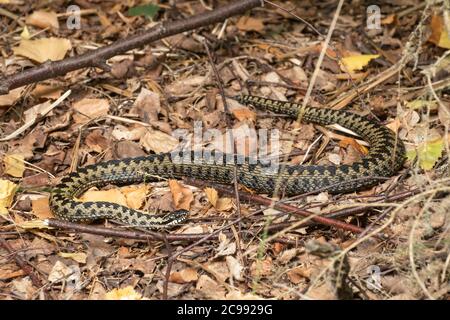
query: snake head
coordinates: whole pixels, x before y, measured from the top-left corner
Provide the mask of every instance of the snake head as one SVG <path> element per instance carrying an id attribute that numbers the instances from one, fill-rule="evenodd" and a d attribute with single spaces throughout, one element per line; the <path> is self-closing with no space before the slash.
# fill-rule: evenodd
<path id="1" fill-rule="evenodd" d="M 169 213 L 163 216 L 162 218 L 163 222 L 161 223 L 168 227 L 178 225 L 182 223 L 188 218 L 189 212 L 189 211 L 181 209 Z"/>

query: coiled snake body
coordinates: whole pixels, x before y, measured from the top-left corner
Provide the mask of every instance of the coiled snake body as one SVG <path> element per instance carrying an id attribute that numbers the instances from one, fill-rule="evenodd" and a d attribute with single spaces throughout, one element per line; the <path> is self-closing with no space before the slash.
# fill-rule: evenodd
<path id="1" fill-rule="evenodd" d="M 189 161 L 174 161 L 172 153 L 150 155 L 145 157 L 132 158 L 121 160 L 114 160 L 84 167 L 62 179 L 60 184 L 55 187 L 51 195 L 50 206 L 55 215 L 63 220 L 83 222 L 107 218 L 131 226 L 153 229 L 166 228 L 180 223 L 187 218 L 188 212 L 184 210 L 175 211 L 162 216 L 154 216 L 113 203 L 105 202 L 83 202 L 73 199 L 92 186 L 104 186 L 108 184 L 122 185 L 155 180 L 155 177 L 174 178 L 191 177 L 230 185 L 234 180 L 235 166 L 237 182 L 260 193 L 273 193 L 276 187 L 281 194 L 294 195 L 321 189 L 325 189 L 333 193 L 341 193 L 354 191 L 377 184 L 381 177 L 389 177 L 395 174 L 402 166 L 405 159 L 405 149 L 403 144 L 391 130 L 361 116 L 344 111 L 310 107 L 301 108 L 299 104 L 274 100 L 253 96 L 241 96 L 234 98 L 244 104 L 248 104 L 308 122 L 324 125 L 338 124 L 355 132 L 370 143 L 370 151 L 363 159 L 350 165 L 307 165 L 281 165 L 278 172 L 269 173 L 266 169 L 267 165 L 260 162 L 252 163 L 246 158 L 241 163 L 236 156 L 231 156 L 231 164 L 229 155 L 216 153 L 210 154 L 215 161 L 204 159 L 195 159 L 196 153 L 188 154 Z"/>

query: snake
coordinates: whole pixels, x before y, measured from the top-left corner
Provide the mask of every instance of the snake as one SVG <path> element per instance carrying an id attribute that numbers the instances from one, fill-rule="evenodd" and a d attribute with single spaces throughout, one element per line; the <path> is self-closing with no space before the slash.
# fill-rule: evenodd
<path id="1" fill-rule="evenodd" d="M 386 179 L 396 174 L 403 166 L 406 157 L 404 144 L 393 131 L 375 121 L 349 111 L 306 106 L 297 103 L 270 99 L 251 95 L 241 95 L 232 98 L 245 105 L 249 105 L 308 123 L 326 126 L 336 124 L 348 129 L 369 143 L 369 152 L 359 160 L 351 164 L 331 165 L 300 165 L 280 164 L 278 170 L 268 170 L 269 165 L 266 161 L 256 160 L 235 154 L 224 153 L 212 150 L 207 157 L 197 151 L 185 152 L 181 155 L 174 152 L 152 154 L 145 156 L 108 161 L 82 167 L 66 176 L 52 189 L 50 199 L 50 208 L 58 219 L 73 222 L 90 222 L 100 219 L 108 219 L 128 226 L 154 230 L 167 229 L 185 222 L 190 214 L 187 210 L 177 210 L 157 215 L 134 209 L 116 203 L 101 201 L 81 201 L 76 198 L 91 187 L 103 187 L 107 185 L 126 185 L 165 179 L 180 179 L 186 177 L 222 184 L 230 184 L 237 183 L 255 192 L 273 195 L 275 191 L 284 196 L 291 196 L 321 190 L 335 194 L 352 192 L 371 187 L 380 183 L 380 179 Z"/>

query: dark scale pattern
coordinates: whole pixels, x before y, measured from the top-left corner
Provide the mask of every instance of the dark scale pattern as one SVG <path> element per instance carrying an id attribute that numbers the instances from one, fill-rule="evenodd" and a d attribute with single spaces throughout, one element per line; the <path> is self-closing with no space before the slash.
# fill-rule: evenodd
<path id="1" fill-rule="evenodd" d="M 294 118 L 299 118 L 303 121 L 326 125 L 335 123 L 353 131 L 369 142 L 371 147 L 369 153 L 362 161 L 351 165 L 331 166 L 280 166 L 276 172 L 268 172 L 266 164 L 259 163 L 254 164 L 244 158 L 212 151 L 209 158 L 205 159 L 202 152 L 184 154 L 180 161 L 171 161 L 171 154 L 160 154 L 120 160 L 114 160 L 84 167 L 62 179 L 61 183 L 53 190 L 50 203 L 53 212 L 62 219 L 82 222 L 108 218 L 132 226 L 137 226 L 154 229 L 165 228 L 181 223 L 187 218 L 189 212 L 182 210 L 172 212 L 162 216 L 149 215 L 117 204 L 105 202 L 81 202 L 73 199 L 92 186 L 103 186 L 107 184 L 127 184 L 154 181 L 160 178 L 181 178 L 185 176 L 222 183 L 231 184 L 236 166 L 238 182 L 258 192 L 272 194 L 276 188 L 283 194 L 292 195 L 321 189 L 325 189 L 333 193 L 349 192 L 375 185 L 379 182 L 379 178 L 392 176 L 402 167 L 405 157 L 404 145 L 389 129 L 365 118 L 345 111 L 307 107 L 300 112 L 301 106 L 295 103 L 284 102 L 252 96 L 240 96 L 235 98 L 245 104 L 249 104 L 274 112 L 286 114 Z"/>

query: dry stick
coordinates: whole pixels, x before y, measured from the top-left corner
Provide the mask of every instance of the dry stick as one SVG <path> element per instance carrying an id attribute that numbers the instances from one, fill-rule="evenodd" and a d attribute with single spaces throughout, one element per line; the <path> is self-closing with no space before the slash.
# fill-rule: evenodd
<path id="1" fill-rule="evenodd" d="M 272 207 L 276 209 L 280 210 L 284 212 L 297 214 L 306 217 L 313 216 L 311 219 L 312 220 L 318 223 L 340 229 L 356 233 L 360 233 L 364 231 L 364 229 L 358 227 L 350 224 L 345 223 L 341 221 L 333 219 L 320 216 L 316 216 L 312 213 L 287 204 L 282 203 L 273 201 L 273 200 L 256 195 L 254 195 L 244 192 L 239 192 L 240 198 L 244 200 L 249 202 L 261 204 L 268 207 Z M 210 185 L 203 181 L 199 180 L 195 180 L 190 178 L 191 179 L 186 179 L 189 184 L 202 188 Z M 235 192 L 224 186 L 215 185 L 215 189 L 221 192 L 232 196 Z"/>
<path id="2" fill-rule="evenodd" d="M 242 13 L 255 7 L 262 6 L 263 0 L 240 0 L 211 11 L 192 16 L 183 20 L 167 21 L 157 25 L 149 29 L 131 36 L 125 39 L 117 41 L 107 46 L 56 62 L 46 62 L 38 66 L 16 74 L 0 79 L 0 94 L 6 94 L 11 90 L 29 84 L 64 75 L 72 71 L 88 67 L 96 67 L 104 65 L 105 61 L 110 58 L 136 48 L 141 47 L 157 40 L 204 26 L 220 22 L 228 18 Z"/>
<path id="3" fill-rule="evenodd" d="M 39 288 L 42 286 L 41 282 L 34 272 L 33 271 L 30 265 L 19 256 L 15 253 L 15 251 L 8 243 L 8 242 L 1 238 L 0 239 L 0 246 L 4 248 L 6 251 L 12 255 L 16 263 L 30 278 L 34 286 Z"/>
<path id="4" fill-rule="evenodd" d="M 219 90 L 224 106 L 227 128 L 232 129 L 232 125 L 230 119 L 227 115 L 230 113 L 229 108 L 225 94 L 222 80 L 216 66 L 214 62 L 213 56 L 209 49 L 208 45 L 205 40 L 204 45 L 213 71 L 214 73 Z M 238 216 L 238 218 L 242 218 L 240 205 L 240 201 L 238 189 L 237 174 L 237 165 L 235 162 L 233 170 L 233 178 L 234 192 L 233 196 L 235 197 Z M 233 151 L 235 148 L 235 142 L 233 134 L 233 130 L 231 130 L 230 133 L 231 147 Z M 239 239 L 236 239 L 239 255 L 242 256 L 242 251 Z M 242 233 L 241 219 L 238 224 L 239 235 Z"/>

